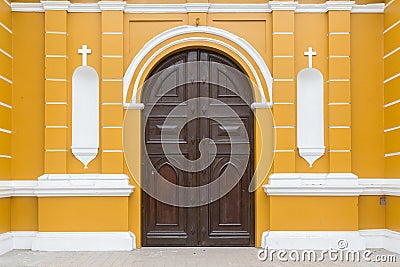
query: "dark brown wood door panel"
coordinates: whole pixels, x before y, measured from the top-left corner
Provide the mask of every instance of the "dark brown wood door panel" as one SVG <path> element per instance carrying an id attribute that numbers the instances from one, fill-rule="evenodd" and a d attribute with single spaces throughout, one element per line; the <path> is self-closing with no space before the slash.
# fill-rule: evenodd
<path id="1" fill-rule="evenodd" d="M 200 49 L 179 52 L 165 59 L 152 71 L 152 75 L 168 68 L 168 72 L 147 84 L 143 93 L 143 99 L 150 94 L 157 94 L 157 90 L 165 86 L 178 85 L 162 96 L 154 106 L 145 123 L 145 148 L 155 170 L 169 182 L 184 186 L 197 186 L 209 183 L 221 175 L 229 164 L 232 170 L 226 177 L 222 176 L 218 181 L 221 186 L 235 175 L 240 176 L 239 171 L 235 172 L 235 163 L 230 161 L 230 152 L 231 146 L 226 127 L 237 136 L 236 141 L 241 142 L 249 141 L 251 155 L 246 169 L 240 180 L 229 193 L 218 200 L 206 205 L 199 207 L 188 208 L 176 207 L 159 202 L 144 192 L 142 196 L 142 234 L 143 246 L 254 246 L 254 195 L 248 192 L 248 188 L 253 172 L 253 115 L 247 104 L 234 93 L 224 87 L 209 83 L 210 79 L 217 80 L 219 84 L 230 86 L 243 86 L 243 81 L 240 85 L 223 73 L 200 67 L 193 70 L 180 70 L 168 67 L 187 62 L 195 62 L 199 60 L 224 64 L 240 71 L 236 64 L 227 58 L 214 52 Z M 217 148 L 216 154 L 207 156 L 215 156 L 214 161 L 204 170 L 197 172 L 187 172 L 178 169 L 171 164 L 163 153 L 161 142 L 161 133 L 166 117 L 176 105 L 195 97 L 207 97 L 215 99 L 227 104 L 235 111 L 242 120 L 245 129 L 228 117 L 211 119 L 201 118 L 190 121 L 179 133 L 179 138 L 178 142 L 182 153 L 187 159 L 194 160 L 200 156 L 198 148 L 200 141 L 204 138 L 209 138 L 213 140 Z M 142 166 L 142 182 L 154 187 L 157 181 L 149 166 Z M 168 125 L 166 131 L 177 131 L 178 127 Z M 165 190 L 159 194 L 177 195 L 176 191 L 169 192 Z M 204 82 L 191 82 L 181 85 L 183 79 L 187 81 L 200 80 Z M 223 128 L 216 120 L 224 121 Z M 252 90 L 248 82 L 246 90 Z M 246 134 L 249 138 L 240 139 Z M 187 120 L 183 115 L 182 120 Z"/>

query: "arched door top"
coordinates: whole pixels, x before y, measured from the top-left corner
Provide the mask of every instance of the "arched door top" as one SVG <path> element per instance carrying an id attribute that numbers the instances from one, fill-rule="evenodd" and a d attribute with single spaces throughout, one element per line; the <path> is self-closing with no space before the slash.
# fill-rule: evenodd
<path id="1" fill-rule="evenodd" d="M 142 108 L 143 104 L 138 103 L 137 96 L 139 89 L 139 85 L 145 71 L 152 61 L 161 53 L 171 47 L 178 44 L 194 42 L 203 42 L 217 44 L 227 49 L 238 56 L 248 67 L 254 77 L 255 81 L 261 100 L 259 103 L 255 103 L 254 107 L 268 107 L 272 106 L 272 87 L 273 79 L 269 70 L 265 62 L 257 51 L 248 42 L 234 34 L 224 30 L 207 26 L 190 26 L 186 25 L 173 28 L 162 33 L 156 36 L 144 45 L 144 46 L 133 59 L 126 72 L 123 79 L 123 92 L 124 106 L 127 108 Z M 203 33 L 224 38 L 236 44 L 247 53 L 247 57 L 234 47 L 227 43 L 217 39 L 207 37 L 195 37 L 180 39 L 167 44 L 153 53 L 139 70 L 139 66 L 146 56 L 156 47 L 166 41 L 177 36 L 194 33 Z M 255 68 L 248 59 L 249 56 L 254 61 L 261 73 L 267 87 L 270 101 L 267 102 L 264 92 L 261 80 Z M 131 84 L 135 73 L 138 73 L 133 85 L 132 97 L 130 103 L 127 102 L 129 88 Z"/>

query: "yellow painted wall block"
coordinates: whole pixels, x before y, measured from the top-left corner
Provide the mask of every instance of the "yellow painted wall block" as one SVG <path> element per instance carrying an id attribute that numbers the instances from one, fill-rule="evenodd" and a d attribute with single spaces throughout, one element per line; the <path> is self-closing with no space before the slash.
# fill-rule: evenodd
<path id="1" fill-rule="evenodd" d="M 10 180 L 11 178 L 11 159 L 9 158 L 0 158 L 0 180 Z"/>
<path id="2" fill-rule="evenodd" d="M 329 79 L 350 79 L 350 58 L 330 58 L 329 61 Z"/>
<path id="3" fill-rule="evenodd" d="M 274 11 L 273 13 L 272 11 L 273 23 L 273 32 L 294 32 L 294 12 L 292 11 Z"/>
<path id="4" fill-rule="evenodd" d="M 274 77 L 285 78 L 294 78 L 294 58 L 274 58 L 273 61 L 273 75 Z"/>
<path id="5" fill-rule="evenodd" d="M 199 23 L 199 26 L 206 26 L 207 24 L 207 20 L 208 14 L 206 13 L 195 13 L 189 12 L 188 15 L 188 25 L 195 26 Z"/>
<path id="6" fill-rule="evenodd" d="M 45 83 L 45 89 L 46 87 L 45 94 L 45 101 L 48 102 L 66 102 L 68 98 L 67 91 L 67 82 L 57 81 L 52 81 L 46 80 Z"/>
<path id="7" fill-rule="evenodd" d="M 118 104 L 114 105 L 102 105 L 101 108 L 101 117 L 102 125 L 105 126 L 121 126 L 123 123 L 123 108 L 121 104 Z"/>
<path id="8" fill-rule="evenodd" d="M 390 5 L 386 8 L 385 9 L 384 17 L 386 18 L 384 19 L 385 25 L 385 29 L 389 27 L 399 20 L 400 20 L 400 11 L 399 13 L 400 7 L 400 1 L 396 0 Z"/>
<path id="9" fill-rule="evenodd" d="M 46 128 L 45 131 L 45 149 L 66 149 L 67 135 L 67 133 L 68 129 L 64 128 Z"/>
<path id="10" fill-rule="evenodd" d="M 124 162 L 123 156 L 123 152 L 103 152 L 102 155 L 102 173 L 122 173 L 123 171 L 123 160 Z"/>
<path id="11" fill-rule="evenodd" d="M 39 231 L 82 232 L 109 232 L 128 231 L 128 218 L 127 214 L 128 204 L 127 197 L 53 197 L 49 198 L 39 198 Z"/>
<path id="12" fill-rule="evenodd" d="M 105 35 L 103 34 L 101 38 L 102 38 L 102 54 L 105 55 L 123 55 L 123 35 L 118 35 L 114 34 L 110 35 Z"/>
<path id="13" fill-rule="evenodd" d="M 389 103 L 397 100 L 400 99 L 400 89 L 399 91 L 400 85 L 400 77 L 397 78 L 392 80 L 384 84 L 384 104 L 388 104 Z"/>
<path id="14" fill-rule="evenodd" d="M 38 231 L 38 199 L 35 197 L 12 197 L 11 200 L 11 231 Z"/>
<path id="15" fill-rule="evenodd" d="M 349 152 L 331 152 L 329 156 L 330 162 L 330 172 L 347 173 L 351 172 L 352 168 L 351 167 L 351 153 Z"/>
<path id="16" fill-rule="evenodd" d="M 329 32 L 350 32 L 350 11 L 329 11 L 328 14 L 329 18 L 328 29 Z"/>
<path id="17" fill-rule="evenodd" d="M 348 34 L 329 34 L 329 55 L 340 56 L 344 55 L 346 56 L 350 55 L 350 35 Z"/>
<path id="18" fill-rule="evenodd" d="M 45 125 L 56 126 L 63 125 L 67 125 L 68 120 L 67 117 L 67 105 L 63 104 L 46 104 L 45 107 Z"/>
<path id="19" fill-rule="evenodd" d="M 344 81 L 342 82 L 331 82 L 327 84 L 328 92 L 329 102 L 350 102 L 350 91 L 351 93 L 350 86 L 350 82 L 346 82 Z"/>
<path id="20" fill-rule="evenodd" d="M 295 152 L 275 152 L 275 154 L 273 166 L 274 173 L 291 173 L 295 172 Z"/>
<path id="21" fill-rule="evenodd" d="M 271 227 L 271 231 L 353 231 L 358 229 L 358 216 L 357 207 L 358 197 L 352 197 L 304 197 L 270 196 Z"/>
<path id="22" fill-rule="evenodd" d="M 7 52 L 7 53 L 11 54 L 12 52 L 12 37 L 11 33 L 10 33 L 2 27 L 0 27 L 0 40 L 1 40 L 0 44 L 0 48 Z"/>
<path id="23" fill-rule="evenodd" d="M 273 37 L 273 55 L 278 55 L 282 56 L 290 55 L 294 55 L 294 35 L 292 34 L 283 34 L 285 35 L 274 34 Z"/>
<path id="24" fill-rule="evenodd" d="M 390 230 L 396 231 L 400 231 L 400 219 L 399 221 L 400 215 L 400 197 L 398 196 L 387 196 L 386 217 L 386 228 Z"/>
<path id="25" fill-rule="evenodd" d="M 101 101 L 104 102 L 122 102 L 122 90 L 123 86 L 122 81 L 120 82 L 103 82 L 101 86 Z"/>
<path id="26" fill-rule="evenodd" d="M 400 52 L 398 52 L 385 59 L 384 60 L 384 78 L 386 79 L 391 77 L 395 75 L 400 73 L 400 68 L 399 64 L 400 60 Z"/>
<path id="27" fill-rule="evenodd" d="M 276 149 L 278 150 L 282 150 L 295 149 L 296 143 L 295 145 L 296 139 L 296 129 L 294 128 L 280 128 L 276 129 L 276 137 L 275 135 L 276 143 Z"/>
<path id="28" fill-rule="evenodd" d="M 66 173 L 66 166 L 67 152 L 57 152 L 51 151 L 53 152 L 45 152 L 45 165 L 44 172 L 48 174 L 61 174 Z"/>
<path id="29" fill-rule="evenodd" d="M 122 32 L 123 30 L 123 12 L 121 11 L 103 11 L 102 14 L 102 31 L 105 32 Z"/>
<path id="30" fill-rule="evenodd" d="M 47 57 L 45 61 L 45 72 L 46 78 L 52 78 L 65 79 L 67 76 L 67 59 L 65 58 L 51 58 Z"/>
<path id="31" fill-rule="evenodd" d="M 12 59 L 0 52 L 0 75 L 7 78 L 7 79 L 12 80 Z"/>
<path id="32" fill-rule="evenodd" d="M 384 53 L 385 55 L 391 52 L 400 46 L 400 24 L 397 25 L 397 26 L 393 28 L 389 31 L 384 34 Z"/>
<path id="33" fill-rule="evenodd" d="M 1 22 L 6 26 L 11 29 L 12 24 L 12 20 L 11 9 L 9 5 L 5 3 L 7 2 L 6 1 L 1 1 L 0 4 L 0 22 Z"/>
<path id="34" fill-rule="evenodd" d="M 398 178 L 400 175 L 400 167 L 399 169 L 400 163 L 400 155 L 396 155 L 398 156 L 385 157 L 385 177 L 392 178 Z"/>
<path id="35" fill-rule="evenodd" d="M 101 143 L 102 149 L 107 150 L 121 150 L 122 148 L 122 128 L 103 128 L 102 131 L 102 141 Z"/>
<path id="36" fill-rule="evenodd" d="M 46 11 L 45 14 L 45 31 L 47 32 L 51 31 L 52 32 L 66 32 L 67 30 L 67 12 L 63 10 L 52 10 L 50 11 Z"/>
<path id="37" fill-rule="evenodd" d="M 350 150 L 351 148 L 351 129 L 347 128 L 336 128 L 332 129 L 329 129 L 329 149 L 332 150 Z"/>
<path id="38" fill-rule="evenodd" d="M 329 125 L 334 126 L 350 126 L 351 124 L 351 105 L 347 104 L 338 104 L 336 105 L 329 105 L 328 107 Z"/>
<path id="39" fill-rule="evenodd" d="M 296 122 L 295 121 L 296 104 L 275 104 L 273 108 L 273 114 L 275 121 L 275 125 L 280 126 L 294 126 Z"/>
<path id="40" fill-rule="evenodd" d="M 103 79 L 112 78 L 122 78 L 124 74 L 123 73 L 123 59 L 121 58 L 102 58 L 102 75 Z"/>
<path id="41" fill-rule="evenodd" d="M 45 54 L 50 55 L 67 55 L 67 35 L 65 34 L 46 34 L 45 37 Z"/>
<path id="42" fill-rule="evenodd" d="M 9 83 L 1 79 L 0 80 L 0 102 L 7 103 L 5 104 L 11 105 L 12 101 L 12 85 Z"/>
<path id="43" fill-rule="evenodd" d="M 11 109 L 8 108 L 3 106 L 0 106 L 0 128 L 7 129 L 12 129 L 11 117 Z"/>
<path id="44" fill-rule="evenodd" d="M 11 227 L 10 222 L 10 218 L 11 214 L 10 209 L 10 198 L 0 198 L 0 234 L 10 231 Z"/>
<path id="45" fill-rule="evenodd" d="M 296 94 L 295 89 L 295 83 L 293 82 L 275 82 L 273 86 L 273 96 L 274 102 L 294 102 Z"/>
<path id="46" fill-rule="evenodd" d="M 400 111 L 400 104 L 397 104 L 384 108 L 384 128 L 386 129 L 395 127 L 400 126 L 400 121 L 399 117 Z"/>
<path id="47" fill-rule="evenodd" d="M 400 152 L 400 141 L 399 143 L 400 137 L 400 129 L 399 129 L 384 133 L 385 139 L 385 153 L 389 153 Z"/>
<path id="48" fill-rule="evenodd" d="M 7 133 L 1 132 L 0 133 L 0 155 L 12 155 L 11 152 L 11 141 L 12 135 Z"/>
<path id="49" fill-rule="evenodd" d="M 380 196 L 359 196 L 359 207 L 358 211 L 359 221 L 359 230 L 374 229 L 385 229 L 385 206 L 380 206 Z"/>

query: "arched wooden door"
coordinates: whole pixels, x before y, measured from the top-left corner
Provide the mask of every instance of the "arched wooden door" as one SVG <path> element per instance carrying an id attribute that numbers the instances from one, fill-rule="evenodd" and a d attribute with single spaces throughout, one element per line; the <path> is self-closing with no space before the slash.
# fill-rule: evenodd
<path id="1" fill-rule="evenodd" d="M 171 206 L 160 202 L 143 192 L 142 197 L 142 246 L 254 246 L 254 195 L 248 192 L 248 188 L 253 172 L 253 129 L 254 125 L 252 112 L 249 107 L 240 97 L 223 87 L 208 83 L 206 79 L 210 75 L 205 68 L 188 68 L 182 73 L 175 73 L 172 68 L 171 73 L 159 79 L 145 87 L 142 98 L 146 108 L 146 95 L 155 94 L 154 90 L 158 90 L 167 84 L 170 86 L 171 81 L 178 83 L 182 76 L 188 81 L 199 80 L 203 82 L 191 82 L 176 87 L 158 100 L 147 118 L 142 118 L 142 127 L 145 127 L 145 146 L 153 166 L 164 178 L 173 183 L 185 186 L 192 186 L 204 185 L 217 178 L 229 162 L 230 146 L 227 134 L 219 124 L 211 119 L 201 118 L 188 122 L 179 135 L 179 144 L 182 154 L 191 161 L 200 157 L 198 148 L 199 142 L 204 138 L 209 138 L 213 140 L 217 147 L 216 157 L 210 166 L 203 171 L 195 172 L 188 172 L 177 169 L 167 159 L 163 153 L 160 136 L 162 127 L 167 115 L 177 105 L 189 99 L 199 97 L 207 97 L 217 99 L 229 105 L 240 117 L 245 126 L 250 144 L 250 158 L 245 171 L 238 184 L 226 195 L 220 199 L 209 204 L 198 207 L 186 208 Z M 226 57 L 215 52 L 199 49 L 180 51 L 168 57 L 157 65 L 150 76 L 176 64 L 201 61 L 218 62 L 240 70 L 236 64 Z M 151 183 L 155 183 L 149 166 L 143 166 L 141 179 Z M 251 93 L 251 85 L 247 82 L 244 89 Z M 225 77 L 222 73 L 221 79 L 230 79 Z M 167 194 L 175 192 L 164 192 Z"/>

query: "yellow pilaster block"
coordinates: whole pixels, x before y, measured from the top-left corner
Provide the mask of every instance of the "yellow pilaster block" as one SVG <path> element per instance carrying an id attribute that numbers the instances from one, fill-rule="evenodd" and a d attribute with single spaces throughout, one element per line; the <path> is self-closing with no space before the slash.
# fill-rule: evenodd
<path id="1" fill-rule="evenodd" d="M 59 32 L 60 33 L 52 33 L 50 32 L 45 35 L 46 40 L 45 45 L 45 51 L 46 55 L 66 55 L 67 53 L 67 35 L 68 34 Z"/>
<path id="2" fill-rule="evenodd" d="M 67 105 L 63 104 L 46 104 L 45 109 L 45 125 L 52 126 L 63 126 L 67 125 L 68 122 L 67 117 L 68 119 L 67 109 Z"/>
<path id="3" fill-rule="evenodd" d="M 8 133 L 0 132 L 0 155 L 11 155 L 11 139 L 12 135 Z"/>
<path id="4" fill-rule="evenodd" d="M 293 32 L 294 30 L 294 12 L 289 10 L 288 11 L 284 11 L 280 10 L 281 11 L 273 11 L 272 15 L 273 17 L 273 32 Z"/>
<path id="5" fill-rule="evenodd" d="M 293 138 L 296 134 L 296 130 L 293 126 L 293 128 L 276 128 L 276 149 L 279 150 L 288 150 L 292 149 L 296 147 L 295 140 L 295 138 Z"/>
<path id="6" fill-rule="evenodd" d="M 330 172 L 335 173 L 347 173 L 351 172 L 351 152 L 347 151 L 331 151 L 329 155 L 330 165 Z"/>
<path id="7" fill-rule="evenodd" d="M 7 104 L 11 105 L 12 101 L 12 85 L 9 83 L 1 79 L 0 80 L 0 101 Z"/>
<path id="8" fill-rule="evenodd" d="M 104 79 L 111 78 L 117 79 L 123 77 L 123 59 L 121 58 L 103 58 L 102 61 L 102 76 Z M 118 85 L 120 84 L 115 84 Z"/>
<path id="9" fill-rule="evenodd" d="M 66 81 L 62 81 L 46 80 L 45 83 L 45 89 L 46 87 L 45 94 L 45 101 L 48 102 L 65 102 L 68 96 L 67 94 L 68 92 L 67 87 L 67 83 Z"/>
<path id="10" fill-rule="evenodd" d="M 66 149 L 67 133 L 68 128 L 46 128 L 45 131 L 45 149 L 60 150 Z"/>
<path id="11" fill-rule="evenodd" d="M 351 148 L 351 129 L 349 128 L 330 128 L 329 131 L 329 150 L 350 150 Z"/>
<path id="12" fill-rule="evenodd" d="M 273 167 L 274 173 L 294 173 L 295 171 L 295 152 L 293 151 L 276 151 L 275 154 Z"/>
<path id="13" fill-rule="evenodd" d="M 7 180 L 11 179 L 11 158 L 0 158 L 0 180 Z"/>
<path id="14" fill-rule="evenodd" d="M 348 11 L 334 11 L 334 10 L 328 12 L 329 20 L 329 26 L 328 28 L 329 32 L 350 32 L 350 12 Z"/>
<path id="15" fill-rule="evenodd" d="M 294 78 L 294 59 L 292 56 L 291 58 L 287 57 L 275 57 L 273 60 L 273 71 L 274 77 L 285 78 Z"/>
<path id="16" fill-rule="evenodd" d="M 329 78 L 330 80 L 335 79 L 350 79 L 350 58 L 348 57 L 340 57 L 336 58 L 329 58 Z"/>
<path id="17" fill-rule="evenodd" d="M 350 103 L 351 92 L 350 87 L 350 82 L 348 81 L 336 81 L 338 82 L 333 82 L 327 83 L 328 91 L 329 103 L 339 102 L 346 103 Z"/>
<path id="18" fill-rule="evenodd" d="M 275 104 L 273 108 L 273 113 L 275 121 L 275 125 L 280 126 L 294 126 L 296 122 L 295 123 L 295 119 L 296 105 L 292 104 Z"/>
<path id="19" fill-rule="evenodd" d="M 351 105 L 349 104 L 332 104 L 328 106 L 329 125 L 334 126 L 350 126 L 351 124 Z"/>
<path id="20" fill-rule="evenodd" d="M 45 63 L 45 74 L 46 78 L 55 79 L 66 79 L 67 73 L 67 59 L 62 57 L 50 57 L 46 56 Z"/>
<path id="21" fill-rule="evenodd" d="M 105 150 L 122 150 L 122 127 L 120 128 L 103 128 L 102 131 L 102 148 Z"/>
<path id="22" fill-rule="evenodd" d="M 12 129 L 11 126 L 12 126 L 11 115 L 11 109 L 8 108 L 3 106 L 0 106 L 0 128 L 7 129 Z"/>
<path id="23" fill-rule="evenodd" d="M 329 45 L 329 55 L 338 56 L 346 56 L 350 55 L 350 34 L 346 34 L 342 33 L 336 34 L 330 33 L 328 37 Z"/>
<path id="24" fill-rule="evenodd" d="M 104 34 L 103 32 L 102 37 L 102 54 L 105 55 L 123 55 L 123 35 L 121 34 Z"/>
<path id="25" fill-rule="evenodd" d="M 46 10 L 45 13 L 45 29 L 46 33 L 49 32 L 65 32 L 67 28 L 67 11 L 63 10 Z"/>
<path id="26" fill-rule="evenodd" d="M 122 85 L 123 87 L 122 81 L 112 81 L 108 82 L 104 82 L 102 83 L 101 92 L 101 102 L 121 102 L 122 98 Z"/>
<path id="27" fill-rule="evenodd" d="M 45 154 L 45 173 L 60 174 L 66 173 L 67 169 L 66 161 L 67 159 L 67 152 L 65 151 L 46 151 Z"/>
<path id="28" fill-rule="evenodd" d="M 294 53 L 294 35 L 289 33 L 273 33 L 273 55 L 283 56 L 288 55 L 293 55 Z"/>
<path id="29" fill-rule="evenodd" d="M 273 102 L 295 102 L 295 98 L 296 94 L 295 89 L 295 85 L 294 81 L 288 81 L 284 82 L 275 82 L 273 86 Z"/>
<path id="30" fill-rule="evenodd" d="M 123 152 L 104 152 L 103 150 L 102 157 L 102 173 L 122 173 L 123 171 Z"/>

